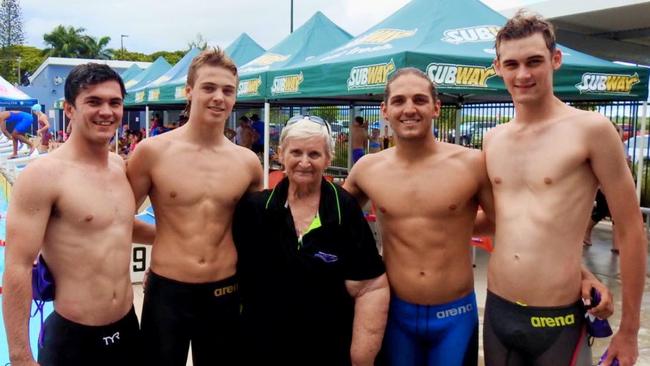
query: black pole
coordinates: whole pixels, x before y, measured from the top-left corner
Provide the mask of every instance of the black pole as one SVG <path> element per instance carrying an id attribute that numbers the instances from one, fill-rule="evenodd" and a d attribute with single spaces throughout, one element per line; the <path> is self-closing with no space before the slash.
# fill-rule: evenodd
<path id="1" fill-rule="evenodd" d="M 290 11 L 290 33 L 293 33 L 293 0 L 291 0 L 290 3 L 291 4 Z"/>

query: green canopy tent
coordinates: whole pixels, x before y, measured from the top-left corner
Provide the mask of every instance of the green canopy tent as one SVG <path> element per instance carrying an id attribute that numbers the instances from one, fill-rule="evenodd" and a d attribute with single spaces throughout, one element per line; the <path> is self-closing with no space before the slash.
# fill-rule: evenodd
<path id="1" fill-rule="evenodd" d="M 166 100 L 171 98 L 175 98 L 176 88 L 169 87 L 169 85 L 175 85 L 179 84 L 184 85 L 188 70 L 193 58 L 197 56 L 201 51 L 197 48 L 192 48 L 172 67 L 162 74 L 145 85 L 135 88 L 130 89 L 126 98 L 126 105 L 128 106 L 137 104 L 141 105 L 158 103 L 161 99 Z M 184 88 L 181 95 L 184 97 Z"/>
<path id="2" fill-rule="evenodd" d="M 141 88 L 145 86 L 163 75 L 173 67 L 161 56 L 156 59 L 148 68 L 126 82 L 125 83 L 127 94 L 125 101 L 127 104 L 133 100 L 138 101 L 145 95 Z M 138 89 L 138 93 L 134 92 Z"/>
<path id="3" fill-rule="evenodd" d="M 295 31 L 265 53 L 252 61 L 244 65 L 239 69 L 240 79 L 238 90 L 238 102 L 261 102 L 266 98 L 267 81 L 266 74 L 272 70 L 291 67 L 341 45 L 350 40 L 352 36 L 334 23 L 320 11 L 314 14 L 309 20 Z M 301 75 L 295 75 L 289 82 L 299 82 Z"/>
<path id="4" fill-rule="evenodd" d="M 200 49 L 192 49 L 167 73 L 148 85 L 139 90 L 133 92 L 140 93 L 139 97 L 132 97 L 128 96 L 125 105 L 128 107 L 138 107 L 147 106 L 154 105 L 159 107 L 185 105 L 186 103 L 185 86 L 189 67 L 193 59 L 200 53 Z M 264 51 L 257 43 L 244 33 L 224 50 L 233 60 L 237 64 L 245 63 L 243 61 L 255 57 Z"/>
<path id="5" fill-rule="evenodd" d="M 144 70 L 137 65 L 135 63 L 121 73 L 120 76 L 124 81 L 127 81 L 131 79 Z"/>
<path id="6" fill-rule="evenodd" d="M 343 104 L 359 102 L 379 102 L 382 98 L 386 81 L 395 70 L 404 67 L 415 67 L 421 69 L 437 84 L 444 102 L 458 104 L 477 102 L 509 101 L 510 97 L 501 79 L 497 77 L 493 67 L 495 35 L 507 19 L 477 0 L 413 0 L 389 17 L 343 45 L 301 63 L 273 69 L 266 72 L 263 88 L 258 93 L 258 98 L 265 98 L 265 120 L 268 124 L 269 103 L 288 105 Z M 620 65 L 593 57 L 559 45 L 564 54 L 563 66 L 555 75 L 555 93 L 563 100 L 644 100 L 648 97 L 648 69 Z M 243 79 L 239 86 L 240 96 L 251 89 Z M 457 125 L 461 114 L 457 112 Z"/>
<path id="7" fill-rule="evenodd" d="M 263 54 L 266 51 L 246 33 L 242 33 L 239 37 L 234 40 L 225 50 L 226 54 L 234 61 L 236 65 L 244 65 Z"/>
<path id="8" fill-rule="evenodd" d="M 497 77 L 493 67 L 495 35 L 507 19 L 477 0 L 413 0 L 389 17 L 344 45 L 298 65 L 268 71 L 266 88 L 261 94 L 270 99 L 291 99 L 295 101 L 319 98 L 350 101 L 359 100 L 380 100 L 388 77 L 397 69 L 408 66 L 422 69 L 436 83 L 444 100 L 457 102 L 488 101 L 505 101 L 510 99 L 501 78 Z M 646 100 L 648 92 L 648 69 L 620 65 L 593 57 L 559 45 L 564 55 L 562 68 L 555 75 L 555 94 L 563 100 Z M 296 75 L 301 75 L 300 82 L 288 89 L 281 86 Z"/>

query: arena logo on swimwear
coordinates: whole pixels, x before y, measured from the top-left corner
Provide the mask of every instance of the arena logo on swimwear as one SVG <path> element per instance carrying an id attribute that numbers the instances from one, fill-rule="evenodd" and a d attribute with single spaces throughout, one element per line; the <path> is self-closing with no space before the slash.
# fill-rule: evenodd
<path id="1" fill-rule="evenodd" d="M 426 69 L 426 73 L 430 79 L 439 87 L 454 88 L 487 88 L 487 81 L 497 75 L 493 66 L 487 67 L 471 65 L 464 65 L 437 63 L 430 63 Z"/>
<path id="2" fill-rule="evenodd" d="M 300 85 L 304 79 L 302 71 L 300 74 L 278 76 L 273 78 L 273 82 L 271 88 L 271 92 L 273 95 L 284 94 L 295 94 L 300 92 Z"/>
<path id="3" fill-rule="evenodd" d="M 464 43 L 489 42 L 494 42 L 497 34 L 501 26 L 493 25 L 479 25 L 481 26 L 476 26 L 460 28 L 445 30 L 443 34 L 445 36 L 441 40 L 445 42 L 457 45 Z"/>
<path id="4" fill-rule="evenodd" d="M 473 305 L 470 303 L 468 304 L 443 310 L 436 312 L 436 316 L 438 319 L 442 319 L 459 315 L 472 312 L 474 309 Z"/>
<path id="5" fill-rule="evenodd" d="M 148 101 L 158 101 L 160 97 L 160 90 L 159 88 L 155 88 L 148 91 L 147 98 Z"/>
<path id="6" fill-rule="evenodd" d="M 549 327 L 560 327 L 575 324 L 575 318 L 574 314 L 569 314 L 565 316 L 547 317 L 531 317 L 531 325 L 536 328 Z"/>
<path id="7" fill-rule="evenodd" d="M 593 94 L 629 95 L 634 85 L 640 82 L 640 79 L 637 73 L 630 75 L 596 73 L 584 73 L 582 76 L 581 82 L 575 85 L 582 95 L 586 93 Z"/>
<path id="8" fill-rule="evenodd" d="M 351 41 L 348 43 L 337 49 L 331 54 L 320 59 L 320 61 L 325 61 L 349 55 L 362 54 L 387 50 L 392 48 L 391 42 L 400 39 L 411 37 L 417 33 L 417 29 L 410 30 L 394 29 L 379 29 L 371 33 Z M 368 47 L 360 47 L 364 45 L 368 45 Z"/>
<path id="9" fill-rule="evenodd" d="M 214 295 L 215 297 L 219 297 L 224 295 L 231 294 L 237 291 L 238 289 L 238 284 L 233 284 L 235 285 L 231 285 L 220 288 L 215 289 L 214 291 Z"/>
<path id="10" fill-rule="evenodd" d="M 396 68 L 392 58 L 389 62 L 385 63 L 359 66 L 353 67 L 350 71 L 349 77 L 347 82 L 348 90 L 363 89 L 368 89 L 384 87 L 386 85 L 388 77 Z"/>
<path id="11" fill-rule="evenodd" d="M 260 88 L 262 82 L 261 77 L 258 77 L 253 79 L 244 79 L 239 81 L 237 95 L 238 97 L 247 96 L 256 96 L 260 95 L 259 90 L 259 86 Z"/>

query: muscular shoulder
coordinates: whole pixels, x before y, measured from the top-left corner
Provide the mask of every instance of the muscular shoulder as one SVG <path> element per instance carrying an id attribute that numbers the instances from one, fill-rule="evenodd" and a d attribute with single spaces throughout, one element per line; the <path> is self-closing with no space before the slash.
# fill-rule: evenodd
<path id="1" fill-rule="evenodd" d="M 59 188 L 58 183 L 61 182 L 61 178 L 69 168 L 69 164 L 52 154 L 48 154 L 29 163 L 25 169 L 20 173 L 13 186 L 14 191 L 19 190 L 22 192 L 32 192 L 40 194 L 54 194 Z"/>

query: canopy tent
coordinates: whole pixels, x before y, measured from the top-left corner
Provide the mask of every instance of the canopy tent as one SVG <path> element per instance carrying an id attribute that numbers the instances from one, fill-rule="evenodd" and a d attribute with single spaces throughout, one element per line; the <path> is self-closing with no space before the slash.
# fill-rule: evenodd
<path id="1" fill-rule="evenodd" d="M 201 51 L 195 48 L 191 50 L 171 69 L 157 80 L 137 90 L 129 90 L 125 103 L 129 107 L 148 105 L 177 105 L 186 103 L 185 86 L 189 67 L 192 61 Z M 260 54 L 264 51 L 257 43 L 244 33 L 224 50 L 238 65 L 246 60 Z"/>
<path id="2" fill-rule="evenodd" d="M 247 63 L 263 54 L 266 51 L 246 33 L 242 33 L 239 37 L 234 40 L 225 50 L 226 54 L 234 61 L 236 65 L 244 65 Z"/>
<path id="3" fill-rule="evenodd" d="M 149 67 L 128 80 L 124 81 L 127 92 L 130 92 L 155 80 L 159 77 L 167 72 L 172 66 L 161 56 L 156 59 Z"/>
<path id="4" fill-rule="evenodd" d="M 138 65 L 134 63 L 130 67 L 123 71 L 120 75 L 123 81 L 127 81 L 131 79 L 144 70 L 138 66 Z"/>
<path id="5" fill-rule="evenodd" d="M 188 70 L 193 58 L 197 56 L 201 51 L 197 48 L 192 48 L 172 67 L 168 69 L 165 73 L 154 79 L 147 84 L 136 87 L 128 90 L 125 102 L 127 104 L 138 104 L 153 103 L 160 100 L 161 93 L 161 89 L 164 85 L 171 84 L 177 84 L 181 83 L 184 85 Z"/>
<path id="6" fill-rule="evenodd" d="M 273 86 L 267 84 L 266 73 L 272 70 L 288 68 L 314 58 L 318 55 L 341 45 L 350 40 L 352 36 L 334 23 L 320 11 L 314 14 L 308 21 L 278 44 L 259 57 L 248 63 L 240 68 L 240 81 L 238 89 L 238 102 L 262 101 L 266 96 L 265 91 Z M 281 87 L 291 89 L 291 85 L 301 82 L 302 75 L 296 74 L 285 78 Z"/>
<path id="7" fill-rule="evenodd" d="M 259 94 L 269 99 L 292 98 L 294 102 L 306 99 L 320 98 L 340 100 L 380 100 L 388 77 L 397 69 L 409 66 L 421 69 L 437 84 L 444 100 L 458 102 L 510 100 L 501 78 L 497 76 L 491 62 L 495 56 L 494 45 L 495 35 L 507 19 L 477 0 L 413 0 L 383 21 L 341 46 L 300 64 L 268 71 L 267 84 Z M 648 69 L 620 65 L 584 54 L 559 45 L 564 55 L 562 68 L 555 75 L 555 94 L 563 100 L 646 100 L 648 92 Z M 299 80 L 290 84 L 291 88 L 277 88 L 278 84 L 287 81 L 299 74 Z M 243 79 L 239 89 L 246 85 Z"/>
<path id="8" fill-rule="evenodd" d="M 0 107 L 9 108 L 17 108 L 15 107 L 26 108 L 30 107 L 33 105 L 38 103 L 37 99 L 32 98 L 17 88 L 12 85 L 7 81 L 4 78 L 0 77 Z"/>

